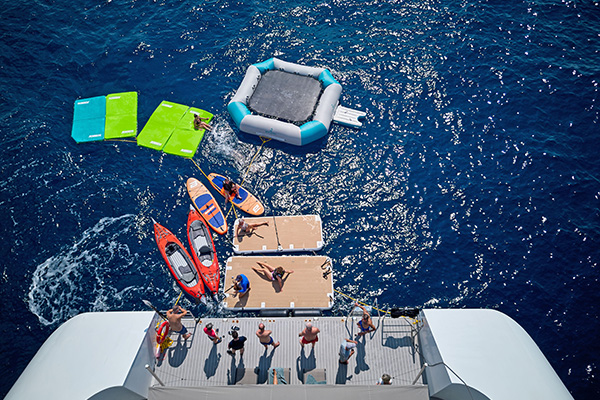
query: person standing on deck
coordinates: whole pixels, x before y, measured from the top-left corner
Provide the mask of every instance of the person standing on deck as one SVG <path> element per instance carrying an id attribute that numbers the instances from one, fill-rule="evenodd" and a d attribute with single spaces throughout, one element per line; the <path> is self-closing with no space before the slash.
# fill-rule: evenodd
<path id="1" fill-rule="evenodd" d="M 240 352 L 240 356 L 243 356 L 244 350 L 244 345 L 247 338 L 244 336 L 239 337 L 238 332 L 235 330 L 231 332 L 231 335 L 233 339 L 229 342 L 228 347 L 227 353 L 233 356 L 235 356 L 236 351 L 239 350 Z"/>
<path id="2" fill-rule="evenodd" d="M 175 333 L 179 333 L 186 341 L 191 335 L 183 325 L 181 321 L 183 317 L 189 312 L 176 304 L 173 308 L 167 311 L 167 318 L 170 327 Z"/>
<path id="3" fill-rule="evenodd" d="M 260 343 L 265 346 L 265 349 L 267 349 L 269 345 L 273 345 L 273 349 L 277 348 L 280 344 L 280 342 L 273 343 L 275 342 L 271 336 L 272 331 L 271 330 L 267 330 L 265 329 L 265 325 L 261 322 L 258 327 L 256 334 L 259 339 Z"/>
<path id="4" fill-rule="evenodd" d="M 315 344 L 318 340 L 318 334 L 321 331 L 317 328 L 312 326 L 313 325 L 309 322 L 307 323 L 306 324 L 305 329 L 298 335 L 302 337 L 300 341 L 300 342 L 303 348 L 305 344 L 312 344 L 313 349 Z"/>
<path id="5" fill-rule="evenodd" d="M 204 331 L 208 337 L 215 344 L 219 344 L 222 340 L 222 339 L 218 337 L 218 333 L 219 329 L 213 329 L 213 323 L 209 323 L 205 326 Z"/>
<path id="6" fill-rule="evenodd" d="M 345 339 L 345 341 L 341 343 L 340 349 L 339 352 L 340 360 L 339 358 L 339 363 L 344 364 L 348 364 L 349 359 L 355 352 L 354 348 L 357 346 L 357 341 L 349 339 Z"/>

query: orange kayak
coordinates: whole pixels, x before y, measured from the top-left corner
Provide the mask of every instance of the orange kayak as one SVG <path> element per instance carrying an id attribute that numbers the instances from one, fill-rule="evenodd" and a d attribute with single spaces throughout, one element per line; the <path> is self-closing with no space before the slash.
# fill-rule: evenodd
<path id="1" fill-rule="evenodd" d="M 204 284 L 195 264 L 188 252 L 180 241 L 175 237 L 173 233 L 152 219 L 154 226 L 155 238 L 159 249 L 171 273 L 182 290 L 190 296 L 206 304 Z"/>

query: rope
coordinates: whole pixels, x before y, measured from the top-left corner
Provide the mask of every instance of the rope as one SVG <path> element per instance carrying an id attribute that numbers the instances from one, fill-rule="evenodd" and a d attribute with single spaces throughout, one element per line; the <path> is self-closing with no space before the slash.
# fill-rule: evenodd
<path id="1" fill-rule="evenodd" d="M 119 139 L 106 139 L 103 141 L 115 141 L 122 142 L 137 143 L 137 141 L 135 140 Z"/>
<path id="2" fill-rule="evenodd" d="M 388 314 L 390 314 L 390 312 L 371 306 L 363 302 L 357 300 L 348 295 L 345 294 L 334 288 L 334 291 L 341 295 L 346 297 L 350 299 L 355 302 L 364 306 L 369 306 L 373 309 L 377 311 L 382 312 Z"/>
<path id="3" fill-rule="evenodd" d="M 184 292 L 180 292 L 180 294 L 176 301 L 175 305 L 174 305 L 175 307 L 178 303 L 183 293 Z"/>
<path id="4" fill-rule="evenodd" d="M 241 183 L 240 186 L 244 183 L 249 171 L 251 166 L 253 163 L 255 159 L 261 151 L 264 146 L 264 144 L 271 140 L 271 138 L 268 138 L 266 139 L 262 137 L 260 137 L 262 141 L 262 143 L 260 147 L 252 159 L 249 165 L 248 166 Z"/>
<path id="5" fill-rule="evenodd" d="M 190 159 L 196 166 L 200 171 L 207 179 L 210 183 L 210 179 L 208 177 L 200 167 L 195 161 L 196 160 L 194 160 L 190 158 Z"/>

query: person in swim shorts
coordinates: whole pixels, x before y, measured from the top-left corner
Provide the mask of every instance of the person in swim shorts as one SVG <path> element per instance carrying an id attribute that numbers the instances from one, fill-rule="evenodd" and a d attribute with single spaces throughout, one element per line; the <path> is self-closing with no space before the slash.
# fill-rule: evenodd
<path id="1" fill-rule="evenodd" d="M 256 334 L 259 339 L 260 343 L 267 349 L 269 345 L 273 345 L 273 349 L 277 348 L 280 344 L 280 342 L 274 342 L 273 338 L 271 336 L 272 332 L 271 330 L 267 330 L 265 329 L 265 325 L 261 322 L 258 327 Z"/>
<path id="2" fill-rule="evenodd" d="M 320 333 L 320 330 L 312 325 L 309 321 L 305 326 L 305 329 L 298 335 L 302 337 L 300 340 L 302 347 L 307 344 L 312 344 L 313 349 L 315 344 L 318 341 L 318 333 Z"/>
<path id="3" fill-rule="evenodd" d="M 263 274 L 266 278 L 272 281 L 277 281 L 280 286 L 280 292 L 283 288 L 283 281 L 282 279 L 285 274 L 290 274 L 294 272 L 293 270 L 287 271 L 281 266 L 274 268 L 268 264 L 264 262 L 257 261 L 257 264 L 262 268 L 258 269 L 252 266 L 252 269 L 259 273 Z"/>
<path id="4" fill-rule="evenodd" d="M 341 344 L 339 352 L 340 360 L 339 358 L 339 363 L 344 364 L 348 364 L 349 359 L 355 352 L 354 348 L 357 346 L 357 342 L 354 340 L 349 339 L 345 339 Z"/>
<path id="5" fill-rule="evenodd" d="M 360 330 L 361 331 L 357 333 L 357 336 L 362 336 L 368 333 L 376 331 L 376 327 L 374 326 L 370 315 L 363 306 L 358 303 L 355 303 L 355 307 L 359 307 L 363 310 L 363 314 L 361 319 L 357 324 Z"/>
<path id="6" fill-rule="evenodd" d="M 236 236 L 248 235 L 248 236 L 252 234 L 256 228 L 257 228 L 264 225 L 268 226 L 269 225 L 268 221 L 266 221 L 259 223 L 254 223 L 256 224 L 249 223 L 242 217 L 239 221 L 236 230 Z"/>
<path id="7" fill-rule="evenodd" d="M 218 335 L 218 329 L 213 329 L 213 323 L 209 323 L 205 325 L 204 331 L 210 340 L 215 344 L 219 344 L 222 340 Z"/>
<path id="8" fill-rule="evenodd" d="M 239 298 L 241 298 L 248 294 L 248 293 L 250 289 L 250 284 L 248 279 L 244 274 L 240 274 L 234 279 L 234 283 L 233 286 L 235 293 L 239 294 Z"/>
<path id="9" fill-rule="evenodd" d="M 167 311 L 167 318 L 170 327 L 173 332 L 179 333 L 186 341 L 191 335 L 183 325 L 181 321 L 183 317 L 187 314 L 187 310 L 186 310 L 176 304 L 173 308 Z"/>
<path id="10" fill-rule="evenodd" d="M 269 348 L 269 345 L 273 345 L 273 349 L 275 349 L 279 346 L 279 342 L 275 343 L 272 338 L 271 335 L 272 331 L 265 329 L 265 325 L 261 322 L 258 326 L 258 330 L 256 332 L 256 336 L 258 336 L 258 339 L 263 346 L 265 346 L 265 349 Z"/>

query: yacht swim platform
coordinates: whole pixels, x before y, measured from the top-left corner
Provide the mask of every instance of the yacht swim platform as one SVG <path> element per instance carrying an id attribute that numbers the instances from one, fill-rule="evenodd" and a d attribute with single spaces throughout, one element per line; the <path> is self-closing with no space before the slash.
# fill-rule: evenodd
<path id="1" fill-rule="evenodd" d="M 168 387 L 198 387 L 249 384 L 262 384 L 267 382 L 269 369 L 278 368 L 290 369 L 288 385 L 302 385 L 306 373 L 323 374 L 327 385 L 365 385 L 374 386 L 384 373 L 390 374 L 394 387 L 411 385 L 418 376 L 422 365 L 420 357 L 414 347 L 417 341 L 415 326 L 410 319 L 381 317 L 374 315 L 373 322 L 377 330 L 359 338 L 355 353 L 346 365 L 339 363 L 339 351 L 341 343 L 347 338 L 354 338 L 358 330 L 357 323 L 361 317 L 322 317 L 304 318 L 298 317 L 276 318 L 202 318 L 197 325 L 191 317 L 183 321 L 188 331 L 194 334 L 186 342 L 176 334 L 172 334 L 173 343 L 155 369 L 156 376 Z M 247 337 L 243 358 L 238 354 L 234 357 L 226 353 L 231 336 L 227 334 L 233 325 L 239 327 L 238 335 Z M 319 339 L 314 348 L 307 344 L 303 349 L 299 342 L 299 335 L 308 321 L 320 330 Z M 260 322 L 265 324 L 267 330 L 271 330 L 273 339 L 281 345 L 275 349 L 271 346 L 267 349 L 259 342 L 255 333 Z M 202 330 L 209 322 L 219 329 L 219 335 L 224 336 L 222 342 L 215 345 Z M 428 398 L 426 386 L 422 386 L 422 377 L 414 387 L 423 389 L 423 400 Z M 153 398 L 152 387 L 148 398 Z"/>
<path id="2" fill-rule="evenodd" d="M 317 251 L 323 248 L 322 222 L 320 216 L 316 215 L 299 215 L 297 216 L 271 216 L 265 217 L 243 218 L 247 223 L 252 224 L 268 223 L 257 228 L 251 233 L 238 236 L 234 234 L 233 245 L 233 249 L 236 254 L 271 253 L 309 251 Z M 234 232 L 237 232 L 237 227 L 239 223 L 239 219 L 234 222 Z"/>
<path id="3" fill-rule="evenodd" d="M 227 286 L 232 285 L 232 279 L 242 273 L 250 280 L 250 290 L 246 296 L 240 297 L 231 290 L 225 289 L 226 297 L 223 302 L 225 310 L 239 310 L 258 311 L 263 309 L 286 310 L 296 310 L 300 309 L 313 310 L 330 310 L 333 305 L 333 280 L 331 272 L 331 258 L 323 256 L 272 256 L 268 257 L 248 256 L 235 256 L 229 258 L 226 263 L 225 281 Z M 258 261 L 267 263 L 274 268 L 281 266 L 287 271 L 294 270 L 293 274 L 284 274 L 282 291 L 277 281 L 272 281 L 269 276 L 255 270 L 253 268 L 259 268 Z"/>

